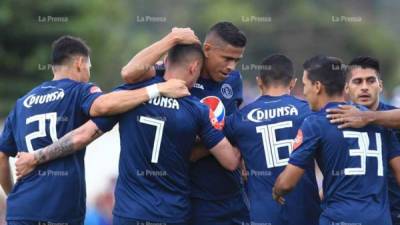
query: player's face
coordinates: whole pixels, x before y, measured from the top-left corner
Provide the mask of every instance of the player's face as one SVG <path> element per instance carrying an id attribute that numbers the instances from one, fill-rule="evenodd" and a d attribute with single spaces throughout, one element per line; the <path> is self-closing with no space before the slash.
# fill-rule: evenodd
<path id="1" fill-rule="evenodd" d="M 245 48 L 235 47 L 229 44 L 225 44 L 224 46 L 216 46 L 209 43 L 206 43 L 204 47 L 204 52 L 206 57 L 205 64 L 206 70 L 211 78 L 215 81 L 220 82 L 226 79 L 231 71 L 235 70 L 236 66 L 243 55 Z"/>
<path id="2" fill-rule="evenodd" d="M 302 82 L 304 87 L 303 90 L 303 94 L 307 101 L 308 101 L 310 108 L 314 111 L 315 111 L 319 110 L 317 104 L 317 97 L 316 93 L 315 86 L 312 81 L 308 79 L 308 75 L 307 71 L 304 71 L 303 73 Z"/>
<path id="3" fill-rule="evenodd" d="M 351 70 L 351 77 L 348 81 L 346 87 L 346 92 L 350 97 L 351 101 L 357 104 L 363 105 L 372 110 L 376 110 L 379 103 L 379 95 L 382 90 L 382 84 L 375 70 L 368 68 L 357 67 Z"/>

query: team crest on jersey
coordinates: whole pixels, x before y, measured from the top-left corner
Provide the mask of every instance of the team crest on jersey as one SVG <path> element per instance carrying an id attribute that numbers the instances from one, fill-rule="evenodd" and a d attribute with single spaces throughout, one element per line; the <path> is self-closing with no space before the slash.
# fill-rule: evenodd
<path id="1" fill-rule="evenodd" d="M 99 93 L 103 91 L 97 86 L 92 86 L 90 89 L 90 93 Z"/>
<path id="2" fill-rule="evenodd" d="M 217 129 L 222 130 L 224 125 L 225 113 L 225 108 L 222 102 L 218 97 L 214 96 L 208 96 L 200 100 L 202 103 L 207 105 L 208 106 L 210 110 L 209 115 L 210 120 L 213 126 Z"/>
<path id="3" fill-rule="evenodd" d="M 294 138 L 293 146 L 293 150 L 296 150 L 303 142 L 303 133 L 301 129 L 299 129 L 295 139 Z"/>
<path id="4" fill-rule="evenodd" d="M 228 99 L 232 98 L 233 94 L 233 90 L 230 84 L 224 83 L 221 88 L 221 93 L 224 97 Z"/>

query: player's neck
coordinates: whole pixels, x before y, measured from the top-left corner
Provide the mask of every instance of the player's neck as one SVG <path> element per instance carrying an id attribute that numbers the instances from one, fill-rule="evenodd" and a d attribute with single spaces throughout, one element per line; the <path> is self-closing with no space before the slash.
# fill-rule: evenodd
<path id="1" fill-rule="evenodd" d="M 376 102 L 370 107 L 369 108 L 368 106 L 369 110 L 376 111 L 378 110 L 380 100 L 379 102 L 379 97 Z"/>
<path id="2" fill-rule="evenodd" d="M 165 71 L 164 78 L 165 80 L 174 79 L 178 79 L 186 81 L 187 75 L 186 77 L 186 72 L 183 71 L 178 69 L 168 69 Z"/>
<path id="3" fill-rule="evenodd" d="M 290 90 L 286 87 L 262 87 L 261 89 L 261 93 L 262 95 L 275 96 L 275 97 L 278 96 L 286 95 L 290 94 Z"/>
<path id="4" fill-rule="evenodd" d="M 77 77 L 74 72 L 68 69 L 59 69 L 57 70 L 53 70 L 53 80 L 57 80 L 66 79 L 76 80 L 79 81 L 78 75 Z"/>
<path id="5" fill-rule="evenodd" d="M 210 79 L 211 78 L 207 69 L 206 66 L 203 66 L 202 70 L 201 71 L 201 75 L 200 76 L 205 79 Z"/>
<path id="6" fill-rule="evenodd" d="M 321 109 L 325 107 L 328 103 L 337 102 L 346 102 L 346 101 L 343 95 L 341 96 L 328 96 L 324 95 L 326 96 L 320 96 L 319 101 L 320 99 L 319 104 L 319 109 Z"/>

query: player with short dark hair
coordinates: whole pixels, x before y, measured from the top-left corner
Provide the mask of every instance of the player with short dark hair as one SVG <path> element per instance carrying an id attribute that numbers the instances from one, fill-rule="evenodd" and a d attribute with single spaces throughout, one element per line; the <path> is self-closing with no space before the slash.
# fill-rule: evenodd
<path id="1" fill-rule="evenodd" d="M 7 212 L 6 219 L 8 224 L 29 224 L 50 223 L 83 224 L 86 206 L 86 194 L 84 170 L 84 161 L 85 149 L 82 145 L 81 151 L 66 157 L 39 166 L 26 177 L 20 178 L 21 174 L 17 171 L 19 179 L 14 186 L 10 170 L 9 157 L 20 157 L 22 152 L 36 153 L 38 149 L 57 141 L 63 135 L 85 123 L 90 116 L 111 115 L 124 112 L 150 99 L 150 97 L 145 88 L 137 90 L 116 92 L 103 95 L 100 89 L 96 85 L 88 83 L 90 75 L 90 62 L 89 49 L 82 39 L 69 36 L 62 36 L 53 43 L 52 60 L 53 80 L 44 82 L 19 99 L 5 121 L 4 129 L 0 137 L 0 182 L 7 195 Z M 184 96 L 188 94 L 184 82 L 175 80 L 155 87 L 153 91 L 175 96 Z"/>
<path id="2" fill-rule="evenodd" d="M 369 126 L 359 129 L 347 129 L 341 130 L 329 122 L 326 116 L 326 109 L 334 108 L 341 104 L 345 104 L 343 94 L 345 83 L 345 67 L 340 59 L 326 56 L 318 56 L 312 58 L 305 63 L 303 77 L 304 95 L 315 113 L 306 118 L 298 132 L 294 149 L 290 157 L 288 165 L 278 178 L 274 187 L 273 196 L 281 204 L 285 202 L 283 197 L 292 191 L 304 173 L 309 163 L 316 160 L 324 176 L 323 185 L 324 197 L 322 205 L 322 212 L 320 218 L 320 225 L 325 225 L 353 223 L 368 225 L 392 225 L 390 216 L 389 203 L 387 195 L 387 175 L 389 164 L 395 172 L 398 182 L 400 182 L 400 146 L 393 132 L 378 126 Z M 327 85 L 333 85 L 333 89 Z"/>
<path id="3" fill-rule="evenodd" d="M 219 129 L 223 128 L 225 114 L 229 115 L 236 111 L 243 101 L 242 78 L 239 71 L 235 70 L 236 66 L 243 55 L 247 41 L 246 35 L 231 22 L 219 22 L 212 26 L 206 35 L 203 45 L 205 60 L 200 77 L 190 91 L 192 95 L 197 97 L 204 103 L 208 105 L 213 112 L 213 122 Z M 206 154 L 203 146 L 197 144 L 194 149 L 190 173 L 192 188 L 192 225 L 244 224 L 249 222 L 248 209 L 244 201 L 240 174 L 239 170 L 232 172 L 224 169 L 212 155 Z M 199 43 L 198 39 L 192 30 L 188 28 L 173 28 L 171 32 L 162 39 L 134 56 L 122 71 L 122 76 L 126 82 L 133 83 L 146 80 L 157 75 L 163 76 L 163 66 L 153 66 L 168 50 L 177 43 Z M 150 59 L 151 65 L 144 63 L 144 59 Z"/>
<path id="4" fill-rule="evenodd" d="M 290 95 L 290 90 L 294 87 L 296 80 L 293 75 L 294 74 L 293 65 L 290 59 L 284 55 L 275 54 L 264 59 L 260 65 L 261 69 L 257 78 L 257 83 L 262 95 L 258 99 L 227 117 L 224 131 L 231 143 L 238 147 L 245 161 L 248 172 L 248 192 L 250 204 L 250 212 L 251 224 L 298 225 L 317 225 L 320 212 L 318 189 L 315 173 L 314 162 L 309 163 L 306 174 L 295 189 L 286 199 L 285 205 L 281 206 L 272 199 L 272 189 L 276 179 L 286 166 L 293 147 L 294 139 L 302 122 L 311 112 L 307 103 Z"/>
<path id="5" fill-rule="evenodd" d="M 152 224 L 156 223 L 171 224 L 188 224 L 190 215 L 189 157 L 197 136 L 201 138 L 204 144 L 226 169 L 235 171 L 240 161 L 240 153 L 231 146 L 221 131 L 214 128 L 209 119 L 209 111 L 208 107 L 200 103 L 197 98 L 189 96 L 178 99 L 163 97 L 157 97 L 134 109 L 114 117 L 102 117 L 93 119 L 77 129 L 69 133 L 58 142 L 39 151 L 39 161 L 25 162 L 25 164 L 34 165 L 77 151 L 80 147 L 85 146 L 119 122 L 121 149 L 119 165 L 119 175 L 115 191 L 114 224 Z M 152 79 L 135 84 L 126 84 L 118 87 L 116 91 L 137 89 L 146 86 L 157 84 L 165 80 L 176 79 L 184 80 L 188 85 L 193 85 L 200 73 L 204 58 L 200 45 L 191 44 L 189 45 L 177 45 L 170 49 L 164 76 L 156 76 Z"/>
<path id="6" fill-rule="evenodd" d="M 378 60 L 369 56 L 359 56 L 350 61 L 347 72 L 347 81 L 345 89 L 351 100 L 354 103 L 362 105 L 373 111 L 382 111 L 396 109 L 396 107 L 383 103 L 380 99 L 380 95 L 383 89 L 383 84 L 380 77 L 380 68 Z M 389 198 L 393 225 L 400 225 L 400 190 L 395 178 L 392 173 L 388 173 L 389 181 Z"/>

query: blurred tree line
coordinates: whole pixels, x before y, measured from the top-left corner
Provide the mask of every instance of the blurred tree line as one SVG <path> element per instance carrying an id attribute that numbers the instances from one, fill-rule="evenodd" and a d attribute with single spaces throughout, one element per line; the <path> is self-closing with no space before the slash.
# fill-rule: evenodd
<path id="1" fill-rule="evenodd" d="M 167 34 L 172 27 L 192 27 L 202 40 L 210 26 L 219 21 L 231 21 L 241 28 L 248 35 L 248 44 L 244 58 L 238 67 L 246 79 L 253 82 L 256 71 L 252 65 L 258 64 L 265 56 L 277 52 L 287 54 L 296 63 L 296 76 L 301 77 L 301 65 L 305 59 L 315 54 L 333 55 L 341 58 L 348 62 L 352 57 L 365 54 L 380 58 L 386 88 L 391 91 L 400 81 L 396 75 L 399 71 L 398 61 L 400 46 L 397 36 L 400 32 L 397 13 L 400 6 L 400 2 L 393 0 L 380 1 L 374 0 L 361 1 L 353 0 L 332 1 L 324 0 L 272 1 L 254 0 L 250 1 L 230 0 L 194 0 L 190 1 L 180 0 L 173 1 L 155 0 L 123 0 L 117 1 L 95 0 L 34 1 L 26 0 L 1 0 L 0 8 L 0 118 L 5 116 L 12 107 L 16 100 L 32 88 L 44 81 L 52 78 L 50 59 L 51 43 L 61 35 L 68 34 L 81 37 L 91 46 L 92 74 L 91 80 L 101 86 L 103 90 L 108 91 L 114 86 L 122 82 L 120 78 L 120 69 L 136 52 Z"/>

